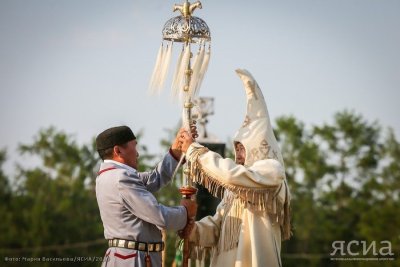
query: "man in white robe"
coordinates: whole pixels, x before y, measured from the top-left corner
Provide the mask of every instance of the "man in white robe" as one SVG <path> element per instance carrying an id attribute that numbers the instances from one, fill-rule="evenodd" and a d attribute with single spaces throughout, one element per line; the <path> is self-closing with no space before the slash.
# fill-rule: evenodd
<path id="1" fill-rule="evenodd" d="M 257 83 L 247 70 L 236 70 L 244 84 L 247 98 L 247 113 L 243 124 L 234 137 L 235 153 L 235 161 L 222 157 L 193 141 L 191 136 L 188 132 L 184 132 L 181 138 L 182 150 L 186 155 L 186 159 L 190 167 L 193 180 L 209 189 L 212 194 L 221 196 L 222 200 L 217 209 L 215 215 L 206 217 L 196 223 L 190 235 L 190 240 L 194 245 L 193 251 L 197 258 L 204 258 L 204 250 L 211 249 L 211 266 L 234 267 L 273 267 L 282 265 L 280 256 L 281 246 L 281 241 L 290 238 L 290 194 L 286 179 L 282 156 L 272 129 L 265 100 Z"/>

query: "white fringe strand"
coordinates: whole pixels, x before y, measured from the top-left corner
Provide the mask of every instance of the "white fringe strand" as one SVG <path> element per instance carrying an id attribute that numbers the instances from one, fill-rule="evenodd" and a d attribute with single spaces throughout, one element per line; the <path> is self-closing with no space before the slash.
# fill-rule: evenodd
<path id="1" fill-rule="evenodd" d="M 204 79 L 205 74 L 208 68 L 210 57 L 211 51 L 211 47 L 209 47 L 207 52 L 205 53 L 202 65 L 200 71 L 198 81 L 195 88 L 195 94 L 198 92 Z"/>
<path id="2" fill-rule="evenodd" d="M 155 94 L 158 90 L 158 82 L 161 70 L 161 64 L 163 56 L 164 49 L 163 48 L 163 43 L 161 43 L 157 56 L 155 65 L 153 71 L 150 81 L 149 86 L 149 91 L 151 94 Z"/>
<path id="3" fill-rule="evenodd" d="M 180 82 L 178 80 L 180 73 L 179 73 L 182 60 L 184 53 L 184 46 L 182 46 L 182 49 L 179 55 L 176 66 L 174 74 L 172 81 L 171 92 L 173 97 L 176 98 L 179 94 L 179 90 L 181 90 L 181 89 L 178 83 Z"/>
<path id="4" fill-rule="evenodd" d="M 158 93 L 160 93 L 164 87 L 165 82 L 166 78 L 168 72 L 171 59 L 172 50 L 173 44 L 173 42 L 170 42 L 165 49 L 163 54 L 162 65 L 160 73 L 160 77 L 158 83 Z"/>
<path id="5" fill-rule="evenodd" d="M 184 49 L 184 54 L 183 54 L 181 62 L 179 63 L 179 67 L 176 84 L 176 93 L 175 98 L 182 100 L 183 96 L 184 96 L 183 91 L 183 87 L 185 83 L 185 72 L 188 66 L 189 61 L 190 57 L 190 49 L 189 45 L 186 45 Z"/>
<path id="6" fill-rule="evenodd" d="M 189 94 L 192 97 L 194 97 L 196 93 L 196 87 L 199 82 L 201 67 L 202 67 L 205 53 L 205 49 L 203 45 L 200 45 L 200 48 L 195 60 L 194 59 L 193 69 L 192 67 L 193 72 L 190 85 Z"/>

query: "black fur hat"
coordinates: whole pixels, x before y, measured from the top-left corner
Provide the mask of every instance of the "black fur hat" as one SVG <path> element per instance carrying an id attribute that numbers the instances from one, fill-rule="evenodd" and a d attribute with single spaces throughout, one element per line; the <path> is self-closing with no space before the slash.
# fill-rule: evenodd
<path id="1" fill-rule="evenodd" d="M 116 145 L 121 145 L 126 143 L 132 140 L 135 140 L 136 138 L 131 129 L 127 126 L 119 126 L 117 127 L 113 127 L 106 130 L 99 134 L 96 139 L 96 143 L 97 151 L 98 151 L 113 147 Z"/>

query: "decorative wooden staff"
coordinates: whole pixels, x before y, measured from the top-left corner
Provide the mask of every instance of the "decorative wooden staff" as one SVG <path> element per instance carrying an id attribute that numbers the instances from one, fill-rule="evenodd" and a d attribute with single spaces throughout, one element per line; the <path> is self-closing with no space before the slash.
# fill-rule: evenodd
<path id="1" fill-rule="evenodd" d="M 211 47 L 210 43 L 211 39 L 210 31 L 205 21 L 198 17 L 191 16 L 196 8 L 202 8 L 202 3 L 198 1 L 192 4 L 186 0 L 182 5 L 174 4 L 173 11 L 180 11 L 181 15 L 169 19 L 165 24 L 162 32 L 163 38 L 157 57 L 155 66 L 150 83 L 150 91 L 154 93 L 158 93 L 163 89 L 165 81 L 171 61 L 172 49 L 174 42 L 182 43 L 183 45 L 177 61 L 176 67 L 172 81 L 172 92 L 173 96 L 184 100 L 183 109 L 183 123 L 185 128 L 190 132 L 190 126 L 192 122 L 192 109 L 194 105 L 192 101 L 193 97 L 198 93 L 202 81 L 207 70 L 210 56 Z M 194 200 L 197 189 L 193 187 L 190 177 L 192 174 L 188 165 L 184 169 L 184 180 L 180 189 L 183 198 Z M 189 241 L 184 237 L 183 262 L 184 267 L 188 267 L 189 251 Z M 191 59 L 193 55 L 191 51 L 193 45 L 198 45 L 198 51 L 191 65 Z M 179 162 L 178 169 L 183 160 L 184 154 Z"/>

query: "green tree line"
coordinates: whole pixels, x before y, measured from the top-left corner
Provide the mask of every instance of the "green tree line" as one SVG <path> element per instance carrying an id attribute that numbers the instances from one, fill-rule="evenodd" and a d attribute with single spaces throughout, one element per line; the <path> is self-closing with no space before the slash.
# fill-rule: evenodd
<path id="1" fill-rule="evenodd" d="M 400 145 L 392 129 L 382 128 L 378 122 L 370 122 L 355 112 L 343 111 L 335 114 L 332 122 L 319 125 L 309 126 L 292 116 L 279 117 L 275 122 L 275 132 L 283 153 L 287 177 L 292 195 L 292 212 L 293 238 L 282 243 L 282 260 L 284 266 L 399 266 L 400 242 Z M 25 158 L 40 159 L 36 167 L 28 167 L 21 162 L 16 165 L 13 177 L 6 176 L 3 166 L 7 159 L 7 152 L 4 148 L 0 153 L 0 266 L 63 266 L 100 266 L 102 257 L 107 247 L 95 195 L 95 181 L 100 161 L 95 150 L 94 138 L 89 144 L 79 145 L 73 136 L 53 127 L 39 130 L 31 144 L 21 144 L 17 152 Z M 333 243 L 341 241 L 346 254 L 349 242 L 356 241 L 349 249 L 363 258 L 377 258 L 383 255 L 373 255 L 373 249 L 368 249 L 368 255 L 363 255 L 362 241 L 369 246 L 375 245 L 378 253 L 382 247 L 382 241 L 389 241 L 392 254 L 386 257 L 394 259 L 385 261 L 337 260 L 331 258 L 355 258 L 351 255 L 330 255 L 334 252 Z M 178 205 L 180 197 L 176 182 L 157 193 L 157 199 L 165 205 Z M 140 155 L 139 170 L 145 170 L 153 167 L 160 156 L 150 155 L 145 145 L 141 145 L 139 151 Z M 166 266 L 170 266 L 175 256 L 176 234 L 167 232 Z M 176 131 L 172 129 L 160 144 L 166 151 Z M 141 132 L 138 137 L 140 143 Z"/>

